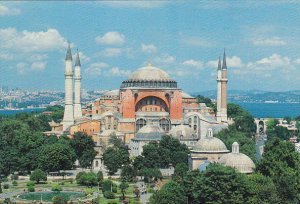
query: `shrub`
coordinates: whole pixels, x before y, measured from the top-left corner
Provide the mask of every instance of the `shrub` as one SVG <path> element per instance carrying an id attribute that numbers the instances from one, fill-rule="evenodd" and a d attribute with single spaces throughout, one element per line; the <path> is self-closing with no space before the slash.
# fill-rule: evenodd
<path id="1" fill-rule="evenodd" d="M 117 185 L 115 184 L 113 184 L 112 188 L 112 192 L 115 193 L 117 193 Z"/>
<path id="2" fill-rule="evenodd" d="M 87 173 L 85 172 L 79 172 L 76 176 L 76 181 L 78 184 L 91 187 L 92 186 L 96 186 L 97 184 L 98 178 L 97 180 L 97 175 L 95 173 L 91 172 Z"/>
<path id="3" fill-rule="evenodd" d="M 29 181 L 29 183 L 28 181 L 26 185 L 29 186 L 35 186 L 34 182 L 33 181 Z"/>
<path id="4" fill-rule="evenodd" d="M 84 190 L 86 197 L 88 195 L 92 195 L 94 192 L 95 191 L 91 188 L 88 188 L 84 189 Z"/>
<path id="5" fill-rule="evenodd" d="M 111 191 L 111 190 L 113 183 L 111 180 L 107 179 L 105 179 L 104 181 L 103 179 L 102 186 L 102 190 L 103 192 L 107 191 Z"/>
<path id="6" fill-rule="evenodd" d="M 29 192 L 35 192 L 35 190 L 34 186 L 28 186 L 27 189 Z"/>
<path id="7" fill-rule="evenodd" d="M 4 184 L 3 187 L 5 189 L 9 189 L 9 184 Z"/>
<path id="8" fill-rule="evenodd" d="M 64 197 L 60 196 L 55 196 L 54 198 L 53 196 L 52 202 L 53 200 L 53 204 L 67 204 L 67 201 Z"/>
<path id="9" fill-rule="evenodd" d="M 18 184 L 19 183 L 15 180 L 12 182 L 13 186 L 17 186 Z"/>
<path id="10" fill-rule="evenodd" d="M 54 183 L 52 186 L 51 190 L 57 192 L 58 192 L 62 191 L 62 187 L 57 183 Z"/>
<path id="11" fill-rule="evenodd" d="M 114 193 L 109 191 L 106 191 L 103 193 L 105 198 L 110 199 L 114 199 L 115 198 L 115 194 Z"/>

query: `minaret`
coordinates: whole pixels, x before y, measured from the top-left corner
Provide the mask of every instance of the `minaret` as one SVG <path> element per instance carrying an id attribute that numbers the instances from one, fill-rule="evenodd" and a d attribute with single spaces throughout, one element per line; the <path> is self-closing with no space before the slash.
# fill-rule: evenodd
<path id="1" fill-rule="evenodd" d="M 64 131 L 69 127 L 74 124 L 74 120 L 73 103 L 73 79 L 72 60 L 72 55 L 70 45 L 70 43 L 69 43 L 66 55 L 65 62 L 65 107 L 63 120 L 62 122 Z"/>
<path id="2" fill-rule="evenodd" d="M 216 118 L 217 116 L 217 121 L 220 122 L 222 121 L 222 107 L 221 109 L 222 103 L 222 89 L 221 84 L 222 76 L 221 61 L 220 57 L 219 57 L 217 73 L 217 111 Z"/>
<path id="3" fill-rule="evenodd" d="M 227 70 L 226 59 L 225 48 L 224 50 L 223 60 L 222 67 L 222 71 L 221 88 L 221 102 L 222 122 L 227 122 L 227 84 L 228 80 L 227 77 Z"/>
<path id="4" fill-rule="evenodd" d="M 77 54 L 75 64 L 74 81 L 74 117 L 75 121 L 77 119 L 79 119 L 82 117 L 81 100 L 81 67 L 79 55 L 78 51 L 77 49 Z"/>

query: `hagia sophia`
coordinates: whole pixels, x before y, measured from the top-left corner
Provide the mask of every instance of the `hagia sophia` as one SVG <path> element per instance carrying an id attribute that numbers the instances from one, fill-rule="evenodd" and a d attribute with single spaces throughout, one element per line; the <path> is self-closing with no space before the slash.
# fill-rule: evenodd
<path id="1" fill-rule="evenodd" d="M 150 64 L 135 71 L 125 80 L 121 83 L 120 88 L 106 92 L 99 98 L 92 103 L 81 106 L 80 89 L 81 91 L 81 65 L 78 52 L 75 61 L 75 68 L 73 74 L 71 49 L 69 45 L 65 60 L 65 108 L 63 120 L 60 124 L 52 121 L 51 123 L 52 131 L 44 133 L 48 135 L 54 134 L 59 135 L 66 134 L 72 136 L 76 132 L 81 131 L 92 137 L 96 145 L 96 150 L 98 153 L 94 161 L 93 168 L 100 169 L 102 165 L 102 154 L 108 143 L 109 138 L 114 135 L 123 140 L 126 145 L 128 145 L 131 156 L 134 157 L 141 155 L 144 145 L 152 141 L 159 142 L 164 135 L 169 135 L 176 138 L 182 143 L 186 144 L 191 150 L 189 158 L 190 169 L 197 169 L 209 162 L 219 162 L 225 165 L 234 167 L 245 173 L 251 173 L 255 166 L 251 159 L 247 156 L 239 152 L 239 145 L 235 142 L 231 153 L 230 154 L 223 142 L 217 138 L 213 137 L 214 134 L 227 127 L 230 122 L 227 116 L 227 73 L 226 56 L 224 51 L 223 61 L 219 58 L 217 73 L 217 112 L 203 103 L 199 103 L 197 98 L 190 95 L 182 90 L 174 79 L 170 77 L 167 72 Z"/>

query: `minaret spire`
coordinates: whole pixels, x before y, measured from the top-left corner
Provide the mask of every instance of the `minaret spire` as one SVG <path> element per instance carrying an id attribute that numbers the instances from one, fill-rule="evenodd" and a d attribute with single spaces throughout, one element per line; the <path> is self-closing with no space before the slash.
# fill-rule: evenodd
<path id="1" fill-rule="evenodd" d="M 227 69 L 226 60 L 226 56 L 225 47 L 224 49 L 223 60 L 222 69 Z"/>
<path id="2" fill-rule="evenodd" d="M 71 60 L 72 62 L 72 55 L 70 46 L 70 42 L 68 40 L 68 46 L 65 60 L 68 61 L 66 60 Z"/>
<path id="3" fill-rule="evenodd" d="M 221 70 L 221 60 L 219 55 L 218 66 L 218 70 Z"/>
<path id="4" fill-rule="evenodd" d="M 75 62 L 75 66 L 80 66 L 81 67 L 80 59 L 78 50 L 77 48 L 77 53 Z"/>

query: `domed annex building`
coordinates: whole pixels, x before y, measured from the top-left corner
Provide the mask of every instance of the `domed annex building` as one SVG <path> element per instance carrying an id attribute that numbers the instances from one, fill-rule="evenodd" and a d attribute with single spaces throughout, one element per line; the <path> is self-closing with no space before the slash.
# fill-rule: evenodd
<path id="1" fill-rule="evenodd" d="M 92 103 L 81 105 L 80 97 L 81 77 L 80 71 L 81 65 L 78 53 L 77 53 L 74 72 L 72 66 L 72 56 L 70 47 L 69 45 L 66 57 L 65 80 L 65 89 L 66 93 L 64 118 L 61 124 L 52 124 L 53 130 L 44 134 L 58 134 L 66 133 L 72 136 L 76 132 L 81 131 L 91 136 L 97 145 L 98 154 L 94 163 L 94 169 L 100 168 L 103 149 L 108 145 L 108 141 L 111 135 L 115 135 L 120 138 L 129 146 L 130 152 L 133 156 L 141 155 L 143 146 L 151 141 L 159 141 L 163 135 L 170 135 L 178 139 L 192 149 L 195 148 L 195 155 L 199 149 L 202 141 L 206 139 L 206 135 L 209 129 L 215 133 L 228 126 L 227 113 L 227 69 L 225 51 L 222 64 L 220 58 L 217 70 L 217 112 L 203 104 L 198 102 L 197 98 L 191 96 L 182 90 L 174 79 L 170 77 L 167 72 L 150 64 L 135 71 L 125 80 L 121 83 L 120 88 L 106 92 Z M 228 150 L 222 149 L 217 155 L 219 156 Z"/>

